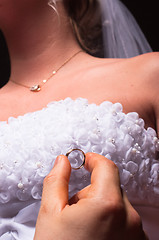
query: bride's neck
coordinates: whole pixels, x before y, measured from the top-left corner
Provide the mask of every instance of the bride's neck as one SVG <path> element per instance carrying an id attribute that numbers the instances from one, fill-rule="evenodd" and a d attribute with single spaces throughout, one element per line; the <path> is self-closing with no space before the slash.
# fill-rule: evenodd
<path id="1" fill-rule="evenodd" d="M 50 7 L 46 4 L 29 12 L 20 12 L 18 16 L 14 16 L 14 13 L 11 14 L 9 19 L 5 23 L 2 27 L 7 43 L 9 51 L 11 63 L 11 79 L 17 82 L 26 83 L 30 80 L 30 84 L 34 83 L 35 79 L 37 81 L 44 77 L 46 78 L 50 73 L 52 69 L 56 69 L 67 59 L 73 54 L 79 50 L 79 47 L 74 36 L 69 20 L 61 4 L 58 8 L 58 14 Z"/>

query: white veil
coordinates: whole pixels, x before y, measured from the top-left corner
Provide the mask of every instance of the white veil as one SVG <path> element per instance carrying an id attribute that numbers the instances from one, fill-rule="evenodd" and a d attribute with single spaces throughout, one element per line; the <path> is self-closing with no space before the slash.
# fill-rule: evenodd
<path id="1" fill-rule="evenodd" d="M 100 4 L 100 7 L 102 15 L 103 38 L 104 50 L 104 55 L 105 57 L 116 58 L 127 58 L 131 57 L 148 52 L 151 52 L 152 50 L 140 28 L 137 23 L 135 19 L 130 12 L 123 3 L 119 0 L 98 0 Z"/>
<path id="2" fill-rule="evenodd" d="M 130 12 L 123 3 L 119 0 L 96 0 L 99 2 L 100 6 L 101 15 L 102 21 L 103 39 L 104 57 L 111 58 L 127 58 L 131 57 L 148 52 L 151 52 L 152 50 L 140 28 L 137 23 L 135 19 Z M 48 5 L 53 8 L 56 12 L 56 3 L 65 0 L 49 0 Z"/>

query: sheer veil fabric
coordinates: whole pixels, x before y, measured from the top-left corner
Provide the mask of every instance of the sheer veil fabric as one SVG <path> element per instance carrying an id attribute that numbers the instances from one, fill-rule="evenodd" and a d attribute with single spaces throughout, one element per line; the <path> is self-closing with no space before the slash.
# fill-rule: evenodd
<path id="1" fill-rule="evenodd" d="M 148 52 L 152 52 L 152 50 L 144 35 L 135 19 L 131 13 L 123 3 L 119 0 L 97 0 L 100 5 L 101 16 L 102 22 L 103 42 L 104 50 L 103 48 L 105 58 L 128 58 L 136 56 Z M 49 0 L 48 5 L 56 11 L 56 3 L 64 0 Z"/>
<path id="2" fill-rule="evenodd" d="M 159 164 L 154 157 L 157 148 L 159 150 L 159 143 L 154 130 L 150 128 L 148 130 L 144 129 L 144 121 L 140 119 L 137 113 L 124 114 L 120 103 L 114 104 L 106 101 L 99 106 L 92 104 L 88 104 L 88 100 L 80 99 L 74 100 L 67 98 L 65 100 L 57 101 L 51 103 L 44 109 L 14 118 L 10 117 L 8 122 L 0 122 L 0 240 L 29 240 L 33 239 L 37 217 L 40 206 L 43 179 L 50 171 L 58 154 L 65 154 L 70 148 L 79 148 L 86 152 L 96 152 L 104 155 L 108 158 L 114 160 L 121 172 L 121 179 L 129 192 L 129 196 L 135 204 L 139 206 L 138 210 L 144 218 L 144 225 L 153 240 L 158 240 L 158 228 L 157 224 L 159 221 L 159 187 L 158 180 Z M 101 6 L 103 33 L 105 57 L 124 58 L 128 58 L 140 54 L 151 51 L 150 47 L 135 20 L 125 6 L 118 0 L 98 0 Z M 78 191 L 86 186 L 90 183 L 90 174 L 81 168 L 81 172 L 72 172 L 69 191 L 72 197 Z M 48 4 L 58 15 L 58 10 L 56 3 L 64 0 L 49 0 Z M 146 208 L 151 213 L 150 218 Z"/>
<path id="3" fill-rule="evenodd" d="M 139 55 L 147 52 L 151 52 L 152 50 L 140 28 L 132 14 L 130 12 L 122 2 L 118 0 L 98 0 L 100 4 L 100 6 L 102 17 L 103 34 L 104 46 L 104 56 L 106 57 L 117 58 L 127 58 Z"/>

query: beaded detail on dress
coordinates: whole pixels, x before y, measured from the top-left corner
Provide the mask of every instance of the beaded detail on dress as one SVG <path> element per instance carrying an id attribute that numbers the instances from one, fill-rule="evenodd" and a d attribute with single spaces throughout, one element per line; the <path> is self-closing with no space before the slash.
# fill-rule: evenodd
<path id="1" fill-rule="evenodd" d="M 156 151 L 159 151 L 159 141 L 154 130 L 151 128 L 145 129 L 143 120 L 139 117 L 137 113 L 130 113 L 126 114 L 122 112 L 122 107 L 120 103 L 113 104 L 110 102 L 106 101 L 99 105 L 93 104 L 89 104 L 86 99 L 79 98 L 75 100 L 67 98 L 65 100 L 57 101 L 51 103 L 44 109 L 15 118 L 11 117 L 8 122 L 0 122 L 0 204 L 6 203 L 12 200 L 17 201 L 26 201 L 31 198 L 36 200 L 41 198 L 42 185 L 44 177 L 48 174 L 52 167 L 56 156 L 60 154 L 65 154 L 70 148 L 79 148 L 86 152 L 92 151 L 101 154 L 114 161 L 119 168 L 122 186 L 126 191 L 131 202 L 138 204 L 152 205 L 159 206 L 159 162 L 156 158 Z M 69 190 L 71 196 L 80 189 L 89 184 L 90 180 L 90 174 L 84 169 L 76 171 L 72 171 Z"/>

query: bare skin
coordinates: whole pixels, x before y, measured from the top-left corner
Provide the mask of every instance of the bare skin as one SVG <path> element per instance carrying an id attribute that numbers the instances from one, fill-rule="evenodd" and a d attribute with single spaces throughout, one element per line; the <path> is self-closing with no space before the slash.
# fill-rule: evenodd
<path id="1" fill-rule="evenodd" d="M 92 153 L 86 153 L 86 161 L 85 168 L 92 173 L 91 178 L 91 185 L 90 185 L 76 194 L 69 202 L 68 197 L 68 184 L 71 171 L 70 164 L 66 156 L 59 156 L 56 160 L 55 165 L 49 175 L 45 178 L 44 182 L 43 195 L 35 232 L 34 240 L 44 240 L 42 239 L 52 240 L 56 239 L 61 240 L 75 240 L 73 239 L 82 240 L 128 240 L 148 240 L 142 229 L 140 217 L 130 204 L 125 194 L 122 194 L 120 187 L 120 183 L 118 170 L 115 164 L 111 161 L 100 155 Z"/>
<path id="2" fill-rule="evenodd" d="M 46 106 L 51 101 L 63 99 L 67 97 L 74 99 L 80 97 L 87 98 L 89 102 L 99 104 L 105 100 L 122 103 L 125 113 L 133 111 L 138 112 L 141 118 L 145 120 L 146 127 L 150 126 L 157 130 L 159 129 L 159 108 L 157 103 L 159 99 L 158 92 L 158 84 L 157 84 L 159 72 L 158 62 L 159 54 L 155 53 L 146 54 L 130 59 L 100 59 L 92 57 L 84 53 L 80 53 L 59 71 L 57 75 L 47 83 L 39 93 L 32 93 L 26 88 L 15 84 L 10 81 L 0 91 L 0 108 L 4 110 L 0 112 L 0 120 L 6 120 L 11 116 L 17 117 L 26 113 L 38 110 Z M 61 23 L 52 9 L 48 7 L 45 1 L 30 1 L 29 4 L 24 1 L 16 0 L 18 7 L 9 0 L 1 3 L 0 8 L 0 25 L 6 37 L 9 49 L 11 60 L 11 78 L 17 82 L 30 86 L 40 82 L 49 75 L 52 69 L 56 69 L 67 59 L 80 49 L 76 41 L 67 17 L 60 3 L 58 9 Z M 40 33 L 43 32 L 43 37 Z"/>
<path id="3" fill-rule="evenodd" d="M 159 131 L 159 93 L 158 79 L 159 71 L 158 63 L 159 58 L 159 54 L 155 53 L 145 54 L 141 56 L 130 59 L 100 59 L 92 57 L 83 52 L 79 54 L 60 70 L 57 75 L 46 84 L 39 93 L 32 93 L 26 88 L 18 85 L 10 81 L 0 90 L 0 120 L 7 121 L 10 116 L 16 117 L 20 115 L 38 110 L 44 107 L 50 102 L 56 100 L 60 100 L 70 96 L 73 100 L 79 97 L 87 98 L 89 102 L 99 104 L 104 101 L 118 102 L 122 103 L 125 113 L 133 111 L 138 112 L 140 116 L 145 120 L 146 127 L 150 126 Z M 53 69 L 57 69 L 67 59 L 80 50 L 80 48 L 75 38 L 68 18 L 61 4 L 58 4 L 58 10 L 60 18 L 60 24 L 58 18 L 54 11 L 47 6 L 47 1 L 41 0 L 0 0 L 0 27 L 5 35 L 9 50 L 11 61 L 11 79 L 19 83 L 31 86 L 37 83 L 41 83 L 41 81 L 49 76 Z M 140 220 L 135 212 L 139 226 L 139 232 L 141 229 Z M 131 206 L 130 208 L 126 209 L 128 216 L 132 210 Z"/>

